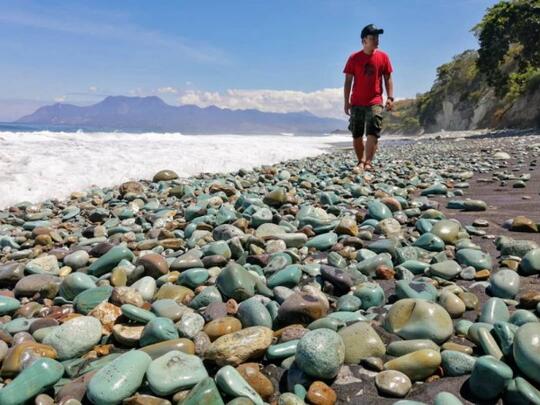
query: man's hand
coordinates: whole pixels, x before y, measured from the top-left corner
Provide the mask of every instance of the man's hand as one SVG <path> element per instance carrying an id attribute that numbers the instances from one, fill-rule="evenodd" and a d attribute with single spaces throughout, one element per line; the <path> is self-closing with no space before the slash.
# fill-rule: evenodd
<path id="1" fill-rule="evenodd" d="M 388 99 L 387 99 L 385 107 L 387 111 L 391 111 L 393 110 L 394 102 L 392 100 Z"/>
<path id="2" fill-rule="evenodd" d="M 350 102 L 346 101 L 345 100 L 344 107 L 344 111 L 346 115 L 350 116 L 350 112 L 351 106 Z"/>

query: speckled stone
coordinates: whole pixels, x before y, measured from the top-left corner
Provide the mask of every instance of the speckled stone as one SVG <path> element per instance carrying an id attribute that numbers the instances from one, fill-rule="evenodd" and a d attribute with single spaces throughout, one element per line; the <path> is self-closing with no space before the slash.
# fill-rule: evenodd
<path id="1" fill-rule="evenodd" d="M 52 346 L 57 352 L 60 360 L 70 359 L 81 355 L 85 353 L 98 343 L 102 334 L 102 326 L 99 320 L 95 318 L 87 316 L 81 316 L 70 320 L 55 328 L 42 340 L 44 344 Z"/>
<path id="2" fill-rule="evenodd" d="M 316 329 L 305 334 L 297 345 L 296 362 L 299 368 L 310 376 L 326 379 L 335 377 L 344 361 L 345 355 L 345 347 L 341 336 L 329 329 Z"/>

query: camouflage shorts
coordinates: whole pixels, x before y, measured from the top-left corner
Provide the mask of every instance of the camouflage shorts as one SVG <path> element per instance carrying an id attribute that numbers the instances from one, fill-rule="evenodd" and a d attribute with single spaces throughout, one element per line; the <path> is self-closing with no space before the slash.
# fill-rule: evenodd
<path id="1" fill-rule="evenodd" d="M 383 113 L 383 105 L 373 105 L 371 106 L 352 106 L 349 121 L 348 129 L 351 131 L 353 138 L 358 138 L 363 136 L 365 131 L 366 135 L 374 135 L 378 138 L 382 129 Z"/>

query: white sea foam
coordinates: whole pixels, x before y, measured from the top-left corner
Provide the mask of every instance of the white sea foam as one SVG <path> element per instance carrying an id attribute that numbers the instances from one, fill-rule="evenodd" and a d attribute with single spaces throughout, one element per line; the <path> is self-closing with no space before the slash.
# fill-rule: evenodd
<path id="1" fill-rule="evenodd" d="M 158 171 L 165 168 L 175 170 L 182 178 L 203 172 L 225 172 L 279 162 L 285 160 L 313 156 L 327 151 L 330 143 L 351 140 L 349 135 L 333 135 L 317 137 L 266 135 L 184 135 L 177 133 L 144 133 L 140 134 L 113 132 L 86 133 L 82 131 L 74 132 L 60 132 L 38 131 L 34 132 L 0 132 L 0 209 L 25 200 L 36 202 L 51 198 L 64 198 L 74 191 L 82 191 L 94 185 L 102 187 L 111 186 L 128 180 L 149 179 Z"/>

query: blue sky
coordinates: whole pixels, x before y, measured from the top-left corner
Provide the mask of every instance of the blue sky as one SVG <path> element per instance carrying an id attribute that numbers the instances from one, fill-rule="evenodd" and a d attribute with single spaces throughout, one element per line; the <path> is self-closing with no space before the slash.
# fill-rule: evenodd
<path id="1" fill-rule="evenodd" d="M 470 30 L 481 18 L 487 8 L 497 2 L 492 0 L 299 0 L 163 1 L 14 1 L 0 0 L 0 120 L 14 119 L 40 105 L 56 101 L 90 105 L 108 95 L 158 95 L 171 104 L 195 103 L 202 106 L 212 104 L 232 108 L 258 108 L 270 111 L 307 110 L 319 115 L 340 116 L 342 70 L 348 56 L 360 48 L 359 32 L 364 25 L 372 22 L 385 29 L 379 46 L 389 54 L 394 66 L 395 96 L 411 97 L 430 88 L 438 66 L 464 50 L 477 47 L 477 42 Z"/>

